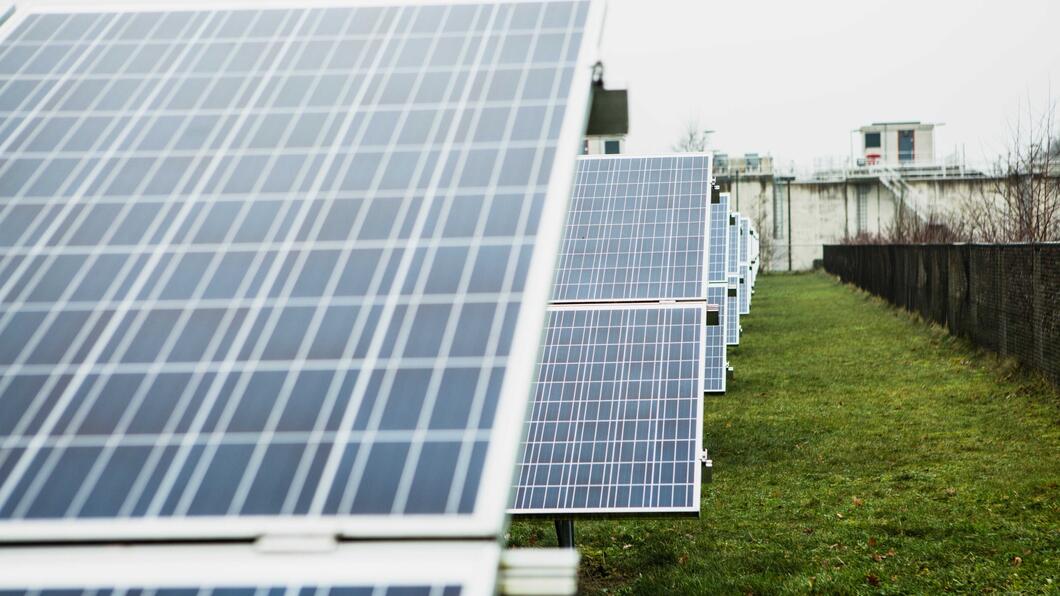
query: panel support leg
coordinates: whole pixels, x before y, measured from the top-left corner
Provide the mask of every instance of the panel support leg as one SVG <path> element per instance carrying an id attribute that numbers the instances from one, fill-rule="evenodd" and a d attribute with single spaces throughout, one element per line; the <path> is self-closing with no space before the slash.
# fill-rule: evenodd
<path id="1" fill-rule="evenodd" d="M 574 519 L 556 519 L 555 522 L 556 533 L 559 547 L 564 548 L 575 548 L 575 540 Z"/>

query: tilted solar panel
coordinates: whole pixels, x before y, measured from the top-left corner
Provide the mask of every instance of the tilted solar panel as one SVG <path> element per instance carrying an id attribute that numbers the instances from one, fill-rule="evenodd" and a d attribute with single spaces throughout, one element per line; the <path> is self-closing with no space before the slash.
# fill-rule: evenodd
<path id="1" fill-rule="evenodd" d="M 730 197 L 729 193 L 721 193 L 716 197 L 712 197 L 710 208 L 710 231 L 709 238 L 710 244 L 707 279 L 707 283 L 726 283 L 729 257 L 728 252 L 728 235 L 727 230 L 729 215 L 729 205 Z"/>
<path id="2" fill-rule="evenodd" d="M 726 290 L 726 306 L 725 310 L 726 344 L 734 346 L 739 344 L 740 334 L 739 291 L 739 279 L 737 275 L 729 275 Z"/>
<path id="3" fill-rule="evenodd" d="M 54 547 L 0 550 L 0 594 L 7 596 L 443 596 L 495 595 L 500 555 L 500 545 L 467 541 L 455 544 L 410 541 L 404 542 L 343 543 L 319 552 L 265 552 L 248 544 L 215 544 L 136 546 L 117 548 L 83 547 Z M 62 561 L 63 573 L 54 573 L 56 562 Z"/>
<path id="4" fill-rule="evenodd" d="M 704 391 L 710 393 L 724 392 L 726 388 L 727 366 L 726 351 L 727 335 L 726 319 L 728 315 L 727 310 L 727 284 L 710 284 L 707 289 L 707 298 L 708 310 L 706 314 L 705 343 L 705 362 Z"/>
<path id="5" fill-rule="evenodd" d="M 739 221 L 740 215 L 737 211 L 729 215 L 728 236 L 728 274 L 736 274 L 739 272 Z"/>
<path id="6" fill-rule="evenodd" d="M 740 270 L 739 274 L 741 287 L 739 296 L 740 300 L 740 315 L 749 314 L 750 306 L 751 282 L 751 273 L 749 265 L 750 223 L 748 217 L 742 216 L 739 219 L 739 247 L 740 252 L 739 263 Z"/>
<path id="7" fill-rule="evenodd" d="M 573 1 L 306 7 L 219 10 L 153 9 L 18 12 L 0 31 L 0 421 L 0 540 L 256 536 L 266 532 L 318 530 L 354 536 L 498 535 L 501 529 L 551 276 L 588 102 L 602 5 Z"/>
<path id="8" fill-rule="evenodd" d="M 552 296 L 553 302 L 593 301 L 598 302 L 629 300 L 703 298 L 709 200 L 711 179 L 711 156 L 703 154 L 652 157 L 624 156 L 585 156 L 580 159 Z"/>
<path id="9" fill-rule="evenodd" d="M 698 514 L 701 466 L 698 460 L 702 443 L 702 373 L 704 369 L 704 306 L 700 304 L 552 307 L 549 311 L 534 404 L 526 427 L 523 460 L 518 471 L 513 513 L 522 514 L 613 514 L 652 513 Z"/>

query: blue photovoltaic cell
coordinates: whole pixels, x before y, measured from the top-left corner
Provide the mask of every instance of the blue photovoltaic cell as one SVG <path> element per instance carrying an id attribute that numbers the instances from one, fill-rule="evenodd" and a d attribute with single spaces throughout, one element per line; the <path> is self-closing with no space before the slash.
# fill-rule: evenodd
<path id="1" fill-rule="evenodd" d="M 553 302 L 700 298 L 704 296 L 704 258 L 706 250 L 708 206 L 711 178 L 711 158 L 707 155 L 677 155 L 665 157 L 584 157 L 580 159 L 554 284 Z"/>
<path id="2" fill-rule="evenodd" d="M 27 15 L 0 45 L 0 427 L 0 520 L 220 516 L 472 514 L 482 507 L 483 466 L 489 450 L 516 438 L 494 436 L 494 423 L 516 325 L 525 306 L 522 294 L 539 227 L 545 196 L 555 165 L 574 160 L 574 143 L 558 144 L 563 121 L 584 121 L 584 105 L 567 105 L 576 85 L 589 85 L 589 71 L 575 73 L 589 2 L 543 2 Z"/>
<path id="3" fill-rule="evenodd" d="M 671 512 L 696 514 L 700 472 L 697 460 L 701 438 L 704 307 L 700 305 L 619 307 L 606 305 L 587 308 L 550 308 L 532 411 L 526 426 L 523 459 L 519 467 L 513 512 L 522 514 Z"/>
<path id="4" fill-rule="evenodd" d="M 137 587 L 105 588 L 95 587 L 79 589 L 66 588 L 62 589 L 36 589 L 30 590 L 4 589 L 0 590 L 0 596 L 459 596 L 463 591 L 460 585 L 418 585 L 396 582 L 392 585 L 365 585 L 328 587 L 274 586 L 235 586 L 215 587 L 193 586 L 190 581 L 188 586 L 159 588 L 153 587 Z"/>
<path id="5" fill-rule="evenodd" d="M 724 392 L 726 388 L 726 370 L 727 366 L 726 353 L 726 304 L 727 284 L 719 285 L 712 284 L 707 287 L 707 304 L 717 307 L 716 317 L 708 311 L 705 332 L 705 361 L 704 392 Z"/>
<path id="6" fill-rule="evenodd" d="M 726 283 L 728 263 L 728 245 L 729 193 L 721 193 L 719 197 L 713 198 L 710 207 L 710 226 L 707 283 Z"/>
<path id="7" fill-rule="evenodd" d="M 727 345 L 738 345 L 740 336 L 740 321 L 738 291 L 739 279 L 737 275 L 729 275 L 726 293 L 726 306 L 725 311 L 726 341 Z"/>

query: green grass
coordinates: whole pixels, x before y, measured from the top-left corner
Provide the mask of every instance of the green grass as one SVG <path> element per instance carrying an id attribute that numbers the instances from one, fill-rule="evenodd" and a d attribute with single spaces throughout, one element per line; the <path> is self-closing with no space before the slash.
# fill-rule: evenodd
<path id="1" fill-rule="evenodd" d="M 652 594 L 879 593 L 995 592 L 1006 593 L 1058 593 L 1060 566 L 1060 398 L 1043 382 L 871 297 L 819 274 L 760 277 L 751 315 L 743 319 L 742 345 L 729 355 L 736 374 L 727 394 L 706 399 L 705 438 L 715 465 L 713 483 L 704 485 L 700 519 L 577 521 L 576 531 L 581 560 L 580 587 L 584 593 Z M 551 522 L 515 522 L 510 531 L 511 546 L 555 546 Z"/>

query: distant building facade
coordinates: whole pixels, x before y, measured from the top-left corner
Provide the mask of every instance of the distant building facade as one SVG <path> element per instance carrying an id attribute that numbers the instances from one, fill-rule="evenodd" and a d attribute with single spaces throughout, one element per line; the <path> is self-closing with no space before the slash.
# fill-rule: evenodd
<path id="1" fill-rule="evenodd" d="M 880 165 L 901 166 L 907 164 L 934 162 L 935 156 L 934 130 L 935 124 L 916 122 L 878 122 L 859 128 L 862 145 L 862 153 L 857 165 Z"/>

